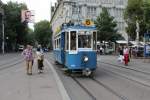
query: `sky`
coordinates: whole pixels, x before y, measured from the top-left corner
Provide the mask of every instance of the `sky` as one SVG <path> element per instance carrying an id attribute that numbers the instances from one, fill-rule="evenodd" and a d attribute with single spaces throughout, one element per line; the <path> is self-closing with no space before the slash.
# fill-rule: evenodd
<path id="1" fill-rule="evenodd" d="M 52 4 L 53 6 L 56 1 L 57 0 L 55 0 L 1 0 L 2 2 L 7 3 L 9 1 L 15 1 L 13 2 L 17 1 L 19 3 L 25 3 L 27 6 L 29 10 L 34 10 L 35 12 L 35 22 L 38 22 L 42 20 L 50 20 L 50 7 Z"/>

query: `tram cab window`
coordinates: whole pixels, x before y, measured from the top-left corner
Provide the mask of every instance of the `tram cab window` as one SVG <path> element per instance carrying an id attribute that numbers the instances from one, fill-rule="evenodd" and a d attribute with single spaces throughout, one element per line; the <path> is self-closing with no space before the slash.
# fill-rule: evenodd
<path id="1" fill-rule="evenodd" d="M 97 41 L 97 36 L 96 32 L 93 32 L 93 50 L 94 50 L 98 49 L 96 48 L 97 44 L 96 45 Z"/>
<path id="2" fill-rule="evenodd" d="M 69 32 L 64 33 L 66 34 L 65 37 L 65 50 L 69 50 Z"/>
<path id="3" fill-rule="evenodd" d="M 70 49 L 72 50 L 76 50 L 76 31 L 71 31 L 70 34 Z"/>
<path id="4" fill-rule="evenodd" d="M 91 48 L 91 35 L 78 35 L 78 47 L 81 48 Z"/>

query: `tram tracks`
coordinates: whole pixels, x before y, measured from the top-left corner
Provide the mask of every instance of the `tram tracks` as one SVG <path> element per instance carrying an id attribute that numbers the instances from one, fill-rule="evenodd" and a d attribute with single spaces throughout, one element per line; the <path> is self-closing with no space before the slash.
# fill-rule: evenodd
<path id="1" fill-rule="evenodd" d="M 87 82 L 88 81 L 91 81 L 100 86 L 99 88 L 102 87 L 106 89 L 106 91 L 110 92 L 111 94 L 117 96 L 115 97 L 119 98 L 119 100 L 130 100 L 128 98 L 122 95 L 111 88 L 103 83 L 104 82 L 101 82 L 98 80 L 94 78 L 88 78 Z M 91 99 L 92 100 L 98 100 L 101 98 L 97 98 L 92 91 L 90 91 L 89 87 L 84 84 L 84 82 L 81 82 L 78 78 L 78 77 L 72 75 L 70 76 L 74 81 L 75 82 L 76 82 L 78 86 L 82 88 L 85 93 L 87 93 L 87 96 L 88 94 Z M 53 61 L 54 61 L 54 59 L 49 57 L 50 60 Z"/>
<path id="2" fill-rule="evenodd" d="M 91 80 L 101 87 L 105 88 L 107 91 L 119 98 L 119 100 L 130 100 L 128 98 L 122 95 L 111 88 L 98 80 L 94 78 L 88 78 Z M 95 97 L 97 96 L 94 96 L 93 92 L 90 91 L 87 86 L 85 86 L 83 82 L 81 82 L 76 78 L 71 76 L 72 79 L 85 91 L 89 96 L 89 98 L 90 96 L 92 100 L 98 100 L 100 99 Z M 97 86 L 97 88 L 98 88 L 98 87 Z"/>
<path id="3" fill-rule="evenodd" d="M 8 64 L 8 62 L 11 63 L 20 59 L 22 58 L 20 57 L 16 57 L 18 58 L 14 57 L 14 59 L 10 59 L 10 57 L 8 61 L 7 59 L 7 61 L 0 64 L 0 66 L 4 66 Z"/>
<path id="4" fill-rule="evenodd" d="M 148 72 L 147 72 L 140 70 L 128 67 L 116 65 L 117 64 L 113 64 L 105 62 L 97 61 L 97 62 L 109 65 L 119 68 L 127 69 L 130 70 L 141 73 L 148 75 L 150 75 L 150 73 Z"/>
<path id="5" fill-rule="evenodd" d="M 136 78 L 132 77 L 128 75 L 121 74 L 117 72 L 115 72 L 111 70 L 103 68 L 100 69 L 103 69 L 107 74 L 108 72 L 121 77 L 123 78 L 131 81 L 139 84 L 146 87 L 150 88 L 150 84 L 142 79 L 143 80 L 140 80 Z M 116 67 L 117 65 L 110 64 L 108 63 L 109 64 L 105 63 L 104 64 L 110 65 Z M 146 72 L 140 72 L 143 74 L 147 75 L 149 75 L 144 73 Z M 122 68 L 123 67 L 124 68 L 123 66 L 118 68 Z M 137 71 L 135 72 L 139 72 L 141 71 Z M 131 70 L 134 71 L 136 70 Z M 101 63 L 102 63 L 102 62 L 101 61 Z M 112 67 L 111 66 L 111 68 L 112 68 Z M 129 70 L 130 70 L 131 69 L 129 69 Z M 149 79 L 149 81 L 150 81 L 150 80 Z M 125 69 L 126 69 L 126 68 L 125 68 Z M 128 69 L 128 68 L 127 68 L 127 69 Z"/>
<path id="6" fill-rule="evenodd" d="M 4 63 L 0 65 L 0 71 L 10 68 L 22 62 L 23 62 L 24 59 L 19 59 L 21 58 L 17 59 L 16 59 L 6 63 Z"/>

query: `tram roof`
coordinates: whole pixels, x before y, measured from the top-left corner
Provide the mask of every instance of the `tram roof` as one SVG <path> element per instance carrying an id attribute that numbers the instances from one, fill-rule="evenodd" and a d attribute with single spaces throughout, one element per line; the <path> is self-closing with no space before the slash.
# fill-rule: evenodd
<path id="1" fill-rule="evenodd" d="M 80 25 L 77 25 L 73 26 L 67 26 L 63 27 L 63 31 L 68 30 L 96 30 L 96 27 L 94 26 L 84 26 Z"/>

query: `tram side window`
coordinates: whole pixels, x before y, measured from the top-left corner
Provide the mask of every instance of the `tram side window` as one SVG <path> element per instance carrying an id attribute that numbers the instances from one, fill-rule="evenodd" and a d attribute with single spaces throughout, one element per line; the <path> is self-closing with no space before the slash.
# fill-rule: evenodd
<path id="1" fill-rule="evenodd" d="M 56 38 L 56 50 L 58 47 L 58 40 Z"/>
<path id="2" fill-rule="evenodd" d="M 72 50 L 76 50 L 76 31 L 71 31 L 70 36 L 70 41 L 71 45 L 70 49 Z"/>
<path id="3" fill-rule="evenodd" d="M 96 42 L 97 44 L 96 32 L 93 32 L 93 50 L 96 50 Z"/>
<path id="4" fill-rule="evenodd" d="M 56 50 L 56 39 L 55 41 L 54 47 Z"/>
<path id="5" fill-rule="evenodd" d="M 60 38 L 58 39 L 59 43 L 59 47 L 57 48 L 60 48 Z"/>
<path id="6" fill-rule="evenodd" d="M 78 47 L 81 48 L 91 48 L 91 35 L 79 35 L 78 38 Z"/>
<path id="7" fill-rule="evenodd" d="M 66 36 L 65 34 L 66 38 L 65 36 L 65 41 L 66 45 L 65 43 L 65 49 L 68 50 L 69 48 L 69 32 L 66 32 Z"/>

